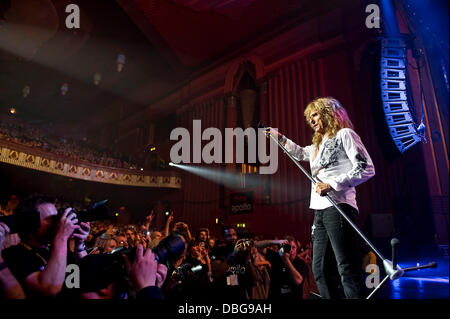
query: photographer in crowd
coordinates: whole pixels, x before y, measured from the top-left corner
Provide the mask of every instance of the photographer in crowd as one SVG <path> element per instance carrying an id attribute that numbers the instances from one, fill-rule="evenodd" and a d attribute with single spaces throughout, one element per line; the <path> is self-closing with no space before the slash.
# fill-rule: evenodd
<path id="1" fill-rule="evenodd" d="M 212 252 L 212 259 L 218 262 L 227 260 L 234 252 L 235 245 L 238 239 L 236 231 L 233 226 L 224 226 L 222 229 L 222 240 L 216 243 Z"/>
<path id="2" fill-rule="evenodd" d="M 55 198 L 39 195 L 33 195 L 25 199 L 19 211 L 22 215 L 30 217 L 30 223 L 34 216 L 38 216 L 40 223 L 33 229 L 19 230 L 19 237 L 23 240 L 20 244 L 8 248 L 3 251 L 2 255 L 7 265 L 24 289 L 28 297 L 39 297 L 48 296 L 55 297 L 61 290 L 65 281 L 68 253 L 68 241 L 71 237 L 75 238 L 75 246 L 77 257 L 82 258 L 86 256 L 84 241 L 89 236 L 90 226 L 86 223 L 79 223 L 71 208 L 66 208 L 59 218 L 55 204 Z"/>
<path id="3" fill-rule="evenodd" d="M 270 283 L 269 299 L 290 299 L 299 300 L 303 299 L 303 284 L 304 280 L 308 275 L 308 269 L 306 263 L 297 256 L 297 241 L 291 236 L 285 236 L 285 240 L 276 240 L 260 241 L 255 244 L 260 250 L 271 245 L 278 245 L 278 252 L 268 249 L 265 250 L 265 257 L 271 266 L 270 273 L 271 282 Z"/>
<path id="4" fill-rule="evenodd" d="M 109 235 L 105 233 L 100 236 L 97 240 L 95 244 L 96 252 L 103 253 L 108 253 L 112 251 L 119 246 L 128 246 L 128 241 L 126 244 L 124 243 L 121 245 L 119 245 L 118 239 L 114 236 L 113 235 Z"/>
<path id="5" fill-rule="evenodd" d="M 61 299 L 124 299 L 147 300 L 151 299 L 202 300 L 212 298 L 216 300 L 280 299 L 301 300 L 304 287 L 306 296 L 311 289 L 318 290 L 308 284 L 309 267 L 298 248 L 302 245 L 289 235 L 282 240 L 261 240 L 262 236 L 240 239 L 233 225 L 222 228 L 222 240 L 210 247 L 207 240 L 211 238 L 207 228 L 202 227 L 193 232 L 183 220 L 176 222 L 171 233 L 166 234 L 173 219 L 173 212 L 168 216 L 165 229 L 149 231 L 151 220 L 147 220 L 146 233 L 141 235 L 139 224 L 120 224 L 111 220 L 105 201 L 96 203 L 86 210 L 78 209 L 75 214 L 71 208 L 56 208 L 54 198 L 39 195 L 35 195 L 26 199 L 14 213 L 14 222 L 4 219 L 8 226 L 0 223 L 0 289 L 5 298 L 31 298 L 51 296 Z M 73 271 L 66 273 L 67 264 L 77 264 L 79 268 L 79 286 L 69 287 L 64 284 Z M 4 248 L 5 238 L 16 230 L 22 241 L 8 248 Z M 91 221 L 86 224 L 78 221 Z"/>
<path id="6" fill-rule="evenodd" d="M 180 265 L 173 270 L 167 286 L 166 293 L 173 298 L 184 299 L 188 296 L 193 299 L 204 298 L 210 295 L 212 273 L 211 272 L 211 265 L 207 250 L 203 242 L 191 240 L 188 244 L 185 254 L 185 257 Z"/>
<path id="7" fill-rule="evenodd" d="M 135 252 L 134 262 L 132 264 L 126 255 L 116 254 L 101 254 L 89 255 L 80 262 L 80 278 L 81 276 L 80 290 L 76 291 L 80 299 L 130 299 L 130 295 L 134 295 L 137 300 L 162 299 L 164 298 L 161 291 L 161 287 L 167 276 L 167 267 L 163 264 L 158 263 L 154 254 L 151 249 L 144 249 L 143 245 L 138 245 Z"/>
<path id="8" fill-rule="evenodd" d="M 210 236 L 209 231 L 209 229 L 205 228 L 200 228 L 197 233 L 196 239 L 199 241 L 203 242 L 207 244 L 208 244 Z"/>

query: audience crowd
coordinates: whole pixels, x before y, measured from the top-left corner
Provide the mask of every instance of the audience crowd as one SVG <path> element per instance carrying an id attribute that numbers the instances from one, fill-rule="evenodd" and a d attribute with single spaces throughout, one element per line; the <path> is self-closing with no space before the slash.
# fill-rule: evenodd
<path id="1" fill-rule="evenodd" d="M 154 216 L 153 211 L 139 224 L 118 224 L 109 220 L 85 222 L 79 220 L 71 208 L 61 208 L 54 198 L 41 195 L 33 195 L 21 201 L 13 213 L 14 218 L 30 219 L 26 226 L 14 225 L 17 229 L 10 229 L 6 223 L 0 222 L 0 299 L 19 298 L 33 299 L 41 298 L 126 299 L 146 300 L 151 299 L 207 299 L 218 300 L 277 299 L 300 300 L 316 289 L 311 270 L 312 243 L 303 244 L 291 236 L 271 239 L 248 235 L 239 239 L 235 227 L 223 225 L 220 238 L 212 237 L 208 228 L 192 229 L 183 221 L 175 222 L 173 212 L 167 217 L 162 230 L 153 227 Z M 79 281 L 77 285 L 76 272 L 67 271 L 74 265 L 79 267 Z M 30 226 L 37 217 L 38 222 L 34 228 Z"/>
<path id="2" fill-rule="evenodd" d="M 39 149 L 46 152 L 50 152 L 54 154 L 75 160 L 87 161 L 92 164 L 101 165 L 110 167 L 130 169 L 138 169 L 135 159 L 131 156 L 126 156 L 110 148 L 107 148 L 96 145 L 91 145 L 87 141 L 68 138 L 56 137 L 52 136 L 41 129 L 28 124 L 10 121 L 0 121 L 0 139 L 24 145 L 30 147 Z"/>

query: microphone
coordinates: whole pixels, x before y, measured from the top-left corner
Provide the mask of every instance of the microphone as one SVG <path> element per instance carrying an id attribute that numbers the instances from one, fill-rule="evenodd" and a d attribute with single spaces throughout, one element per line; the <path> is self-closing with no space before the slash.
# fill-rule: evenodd
<path id="1" fill-rule="evenodd" d="M 403 269 L 405 273 L 406 272 L 413 271 L 420 269 L 433 268 L 437 268 L 437 263 L 433 261 L 428 264 L 424 265 L 409 267 Z"/>
<path id="2" fill-rule="evenodd" d="M 393 238 L 391 241 L 392 251 L 392 262 L 386 259 L 382 261 L 385 268 L 385 270 L 390 279 L 393 280 L 400 278 L 404 273 L 403 269 L 397 265 L 397 248 L 399 244 L 399 240 L 397 238 Z"/>
<path id="3" fill-rule="evenodd" d="M 281 137 L 283 137 L 283 135 L 277 131 L 276 131 L 272 131 L 272 128 L 270 131 L 270 135 L 274 136 L 277 136 L 278 136 L 278 140 Z M 267 130 L 265 129 L 268 129 L 268 127 L 266 127 L 260 122 L 259 121 L 257 125 L 259 129 L 260 128 Z M 274 132 L 277 134 L 275 135 L 274 134 Z"/>
<path id="4" fill-rule="evenodd" d="M 397 238 L 393 238 L 391 241 L 392 251 L 392 266 L 394 271 L 397 270 L 397 248 L 399 244 L 399 240 Z"/>

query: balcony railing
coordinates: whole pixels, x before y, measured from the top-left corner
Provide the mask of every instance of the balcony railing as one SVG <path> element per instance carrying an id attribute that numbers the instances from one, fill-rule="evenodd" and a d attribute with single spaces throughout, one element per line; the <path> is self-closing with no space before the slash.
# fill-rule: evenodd
<path id="1" fill-rule="evenodd" d="M 0 161 L 6 163 L 49 173 L 95 182 L 132 186 L 167 188 L 181 188 L 181 178 L 175 171 L 143 171 L 136 169 L 129 169 L 109 167 L 101 165 L 97 165 L 83 160 L 76 160 L 72 158 L 58 155 L 21 144 L 0 139 Z"/>

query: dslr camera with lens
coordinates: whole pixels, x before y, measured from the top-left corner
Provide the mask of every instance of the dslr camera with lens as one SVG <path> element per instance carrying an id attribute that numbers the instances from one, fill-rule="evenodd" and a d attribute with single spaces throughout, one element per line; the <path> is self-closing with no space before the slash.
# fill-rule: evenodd
<path id="1" fill-rule="evenodd" d="M 108 219 L 112 217 L 109 212 L 107 205 L 108 200 L 102 200 L 102 201 L 95 203 L 90 207 L 84 210 L 78 211 L 72 210 L 71 212 L 75 213 L 76 217 L 78 220 L 78 224 L 82 222 L 87 222 L 100 221 Z M 57 215 L 54 217 L 57 219 L 61 218 L 61 217 L 64 212 L 66 208 L 60 208 Z"/>
<path id="2" fill-rule="evenodd" d="M 168 261 L 178 259 L 185 250 L 185 242 L 181 235 L 175 234 L 172 233 L 160 241 L 158 245 L 154 248 L 152 250 L 155 255 L 157 261 L 161 264 L 167 264 Z M 135 258 L 136 252 L 136 248 L 128 249 L 124 247 L 119 247 L 108 253 L 120 256 L 125 255 L 130 262 L 133 263 Z"/>
<path id="3" fill-rule="evenodd" d="M 5 216 L 0 216 L 0 221 L 6 224 L 9 228 L 11 234 L 16 233 L 25 233 L 29 234 L 37 231 L 40 227 L 40 213 L 34 208 L 27 208 L 23 209 L 22 207 L 16 210 L 13 215 Z M 104 200 L 94 204 L 90 207 L 84 210 L 78 211 L 73 211 L 76 215 L 79 222 L 89 222 L 103 220 L 111 218 L 107 205 L 108 200 Z M 54 220 L 59 219 L 62 215 L 65 209 L 65 208 L 58 209 L 58 214 L 54 216 Z M 45 197 L 49 203 L 53 203 L 55 200 L 49 197 Z"/>
<path id="4" fill-rule="evenodd" d="M 278 245 L 279 249 L 280 252 L 284 254 L 286 254 L 290 253 L 291 249 L 291 245 L 289 244 L 286 244 L 282 245 Z"/>
<path id="5" fill-rule="evenodd" d="M 199 265 L 194 266 L 188 263 L 184 263 L 175 269 L 173 276 L 173 279 L 180 282 L 193 281 L 197 280 L 199 275 L 204 269 L 203 265 L 199 264 Z"/>

